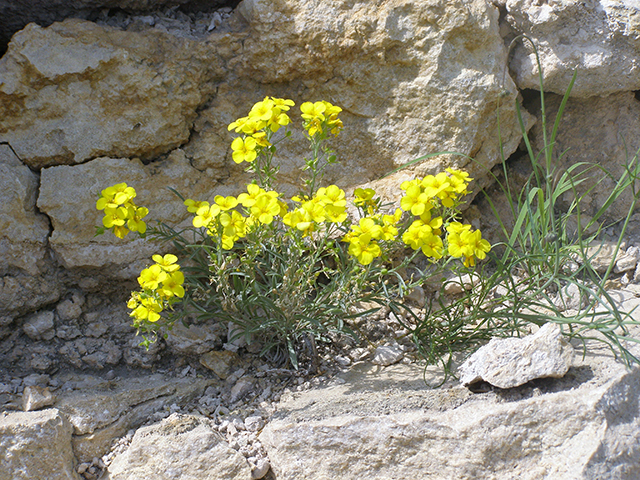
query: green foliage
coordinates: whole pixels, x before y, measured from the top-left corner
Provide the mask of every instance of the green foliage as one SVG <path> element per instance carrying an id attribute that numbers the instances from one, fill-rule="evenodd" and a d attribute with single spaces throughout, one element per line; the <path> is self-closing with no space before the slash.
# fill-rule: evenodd
<path id="1" fill-rule="evenodd" d="M 254 105 L 250 113 L 228 126 L 239 135 L 231 144 L 233 161 L 246 164 L 256 179 L 238 197 L 217 195 L 212 203 L 181 198 L 194 217 L 191 227 L 179 230 L 162 223 L 147 233 L 168 242 L 181 261 L 180 274 L 169 271 L 173 262 L 162 256 L 140 276 L 141 292 L 134 292 L 130 305 L 135 326 L 142 335 L 164 333 L 177 321 L 214 319 L 234 323 L 236 336 L 261 345 L 261 354 L 277 362 L 299 366 L 303 351 L 313 364 L 316 360 L 316 342 L 331 342 L 343 334 L 354 335 L 349 327 L 351 320 L 385 306 L 403 327 L 429 364 L 442 364 L 446 377 L 452 373 L 454 352 L 467 352 L 492 337 L 527 334 L 532 326 L 555 321 L 570 338 L 603 340 L 629 364 L 636 361 L 625 346 L 628 324 L 638 323 L 621 310 L 604 286 L 612 272 L 620 240 L 607 271 L 600 275 L 590 264 L 609 208 L 626 191 L 631 190 L 634 198 L 623 224 L 623 233 L 638 202 L 639 155 L 632 158 L 604 205 L 591 217 L 584 216 L 580 203 L 589 190 L 579 195 L 578 189 L 594 171 L 610 176 L 601 166 L 581 163 L 559 172 L 553 165 L 553 154 L 560 122 L 576 75 L 565 93 L 550 133 L 548 129 L 541 73 L 540 88 L 543 148 L 535 153 L 517 101 L 516 109 L 532 172 L 522 189 L 512 190 L 506 158 L 502 155 L 502 178 L 493 175 L 509 206 L 512 224 L 500 217 L 491 197 L 485 196 L 500 225 L 504 240 L 492 248 L 479 231 L 461 223 L 460 206 L 470 180 L 466 171 L 452 170 L 402 183 L 401 209 L 388 210 L 372 189 L 356 189 L 353 204 L 358 213 L 349 215 L 344 191 L 334 185 L 320 187 L 326 166 L 338 161 L 327 141 L 344 127 L 338 117 L 341 109 L 327 102 L 307 102 L 301 105 L 303 123 L 312 156 L 303 160 L 305 176 L 300 194 L 288 200 L 274 189 L 279 168 L 275 160 L 279 143 L 289 137 L 291 100 L 268 97 Z M 97 207 L 106 213 L 98 234 L 110 229 L 122 239 L 130 230 L 144 235 L 146 209 L 134 205 L 135 190 L 123 183 L 104 190 Z M 418 308 L 406 299 L 415 288 L 427 291 L 425 307 Z M 577 290 L 583 307 L 573 310 L 566 309 Z M 454 152 L 440 152 L 416 159 L 412 164 L 437 155 L 452 154 L 474 160 Z M 571 194 L 573 199 L 568 209 L 561 209 L 561 200 Z M 489 256 L 491 262 L 476 266 L 476 261 Z M 448 291 L 457 285 L 457 295 Z"/>

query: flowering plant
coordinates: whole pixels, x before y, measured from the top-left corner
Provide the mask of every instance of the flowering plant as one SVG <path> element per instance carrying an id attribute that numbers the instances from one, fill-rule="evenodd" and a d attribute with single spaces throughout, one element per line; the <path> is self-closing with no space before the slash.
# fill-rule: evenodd
<path id="1" fill-rule="evenodd" d="M 238 135 L 231 143 L 233 161 L 246 164 L 255 178 L 239 196 L 215 196 L 212 201 L 183 199 L 187 210 L 193 214 L 192 226 L 180 232 L 162 224 L 150 232 L 172 242 L 178 253 L 188 258 L 183 274 L 174 255 L 154 255 L 155 264 L 143 270 L 138 280 L 142 290 L 133 293 L 128 305 L 138 331 L 153 334 L 170 327 L 177 317 L 190 313 L 233 322 L 237 335 L 260 345 L 262 354 L 298 366 L 301 352 L 314 362 L 317 341 L 330 341 L 335 334 L 350 332 L 348 319 L 371 312 L 361 306 L 367 303 L 402 305 L 407 292 L 424 283 L 425 275 L 413 263 L 420 256 L 426 259 L 431 274 L 453 267 L 452 260 L 459 259 L 456 269 L 473 268 L 492 248 L 471 225 L 460 223 L 460 208 L 471 180 L 466 172 L 453 169 L 402 183 L 400 208 L 388 209 L 372 188 L 356 188 L 350 216 L 345 191 L 335 185 L 320 186 L 326 166 L 337 161 L 334 152 L 325 143 L 342 130 L 341 108 L 324 101 L 303 103 L 300 107 L 303 128 L 311 150 L 311 158 L 305 160 L 306 177 L 299 194 L 289 199 L 275 189 L 278 168 L 274 161 L 278 142 L 289 136 L 291 100 L 269 97 L 255 104 L 248 114 L 228 126 Z M 135 190 L 123 183 L 104 189 L 96 207 L 106 212 L 103 226 L 122 238 L 131 230 L 145 235 L 146 228 L 142 219 L 149 211 L 134 205 Z M 187 309 L 173 313 L 173 305 L 182 300 Z"/>

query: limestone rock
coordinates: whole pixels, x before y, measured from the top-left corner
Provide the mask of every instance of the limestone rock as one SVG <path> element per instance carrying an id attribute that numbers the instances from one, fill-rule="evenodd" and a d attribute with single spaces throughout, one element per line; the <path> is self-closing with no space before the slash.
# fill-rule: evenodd
<path id="1" fill-rule="evenodd" d="M 71 444 L 72 426 L 55 408 L 41 411 L 26 413 L 6 413 L 0 414 L 0 462 L 3 466 L 0 470 L 0 480 L 31 480 L 43 477 L 45 471 L 47 480 L 81 480 L 74 470 L 74 455 Z"/>
<path id="2" fill-rule="evenodd" d="M 637 133 L 640 128 L 640 104 L 632 92 L 624 92 L 603 97 L 579 98 L 571 98 L 566 105 L 554 147 L 553 167 L 558 171 L 564 171 L 572 165 L 582 162 L 596 166 L 586 173 L 587 179 L 576 188 L 579 195 L 586 194 L 581 201 L 581 213 L 592 215 L 605 203 L 613 190 L 617 181 L 625 171 L 625 166 L 640 147 L 640 142 Z M 632 191 L 628 190 L 608 208 L 607 215 L 610 220 L 619 221 L 626 216 L 633 197 Z M 561 96 L 549 94 L 545 98 L 545 106 L 550 129 L 561 101 Z M 543 137 L 539 120 L 529 133 L 536 152 L 543 150 Z M 568 193 L 561 197 L 563 209 L 569 206 L 573 196 Z M 585 217 L 581 217 L 581 224 L 585 226 Z M 610 177 L 599 169 L 601 168 L 609 172 Z M 575 170 L 585 170 L 587 166 Z"/>
<path id="3" fill-rule="evenodd" d="M 0 202 L 3 206 L 0 210 L 0 275 L 15 273 L 15 269 L 21 269 L 31 275 L 38 275 L 40 271 L 38 266 L 43 260 L 46 249 L 46 244 L 50 231 L 48 222 L 45 216 L 36 212 L 36 200 L 38 188 L 38 176 L 32 172 L 18 159 L 7 145 L 0 145 Z"/>
<path id="4" fill-rule="evenodd" d="M 201 355 L 211 351 L 215 348 L 221 346 L 222 342 L 219 337 L 212 332 L 211 325 L 204 326 L 192 325 L 188 327 L 184 326 L 181 322 L 176 322 L 165 340 L 169 348 L 178 355 Z"/>
<path id="5" fill-rule="evenodd" d="M 102 189 L 124 181 L 137 190 L 136 205 L 149 207 L 150 213 L 145 219 L 150 227 L 160 220 L 175 227 L 186 219 L 190 223 L 191 216 L 182 202 L 169 188 L 173 188 L 188 197 L 211 200 L 216 193 L 211 190 L 210 179 L 193 169 L 184 155 L 177 150 L 165 160 L 146 167 L 138 160 L 100 158 L 81 165 L 43 168 L 38 205 L 51 219 L 54 230 L 49 243 L 66 268 L 93 267 L 103 268 L 102 273 L 108 273 L 103 267 L 114 267 L 114 275 L 125 278 L 135 278 L 144 266 L 150 264 L 152 255 L 160 252 L 158 244 L 147 241 L 131 234 L 121 241 L 109 232 L 96 238 L 94 225 L 102 225 L 102 213 L 94 207 Z"/>
<path id="6" fill-rule="evenodd" d="M 221 350 L 223 351 L 216 350 L 204 354 L 200 359 L 200 363 L 205 367 L 213 371 L 217 376 L 223 380 L 227 378 L 232 367 L 239 362 L 239 357 L 237 353 L 231 351 Z"/>
<path id="7" fill-rule="evenodd" d="M 275 477 L 279 480 L 339 478 L 343 480 L 368 479 L 417 478 L 443 479 L 460 478 L 479 478 L 536 480 L 542 478 L 594 479 L 637 478 L 640 474 L 640 422 L 637 398 L 640 385 L 640 368 L 629 371 L 610 356 L 605 348 L 589 346 L 591 354 L 564 378 L 499 393 L 494 392 L 472 395 L 462 385 L 448 385 L 443 389 L 427 389 L 422 381 L 424 370 L 418 366 L 398 365 L 379 371 L 352 372 L 345 384 L 297 394 L 283 399 L 274 418 L 266 426 L 259 438 L 268 454 Z M 436 381 L 432 372 L 426 371 L 427 381 Z"/>
<path id="8" fill-rule="evenodd" d="M 123 453 L 116 456 L 108 469 L 106 480 L 145 480 L 151 478 L 162 480 L 178 478 L 185 480 L 215 479 L 224 480 L 251 480 L 251 469 L 244 457 L 229 447 L 208 419 L 194 416 L 173 414 L 158 424 L 141 428 L 136 432 L 128 449 Z"/>
<path id="9" fill-rule="evenodd" d="M 401 361 L 404 356 L 404 353 L 401 347 L 397 344 L 393 344 L 391 345 L 382 345 L 377 347 L 373 356 L 372 363 L 383 366 L 387 366 L 392 365 Z"/>
<path id="10" fill-rule="evenodd" d="M 102 156 L 151 158 L 167 152 L 187 141 L 196 110 L 207 98 L 210 92 L 207 83 L 222 72 L 215 56 L 204 59 L 201 45 L 152 30 L 141 33 L 124 32 L 79 20 L 72 19 L 43 28 L 32 23 L 13 37 L 8 51 L 0 62 L 0 141 L 9 142 L 24 162 L 33 169 L 60 164 L 75 164 Z"/>
<path id="11" fill-rule="evenodd" d="M 640 79 L 638 72 L 640 65 L 640 5 L 636 2 L 617 0 L 596 0 L 588 2 L 565 0 L 541 4 L 536 0 L 506 0 L 506 21 L 516 34 L 525 33 L 535 42 L 541 58 L 545 90 L 562 95 L 568 86 L 574 70 L 579 72 L 571 95 L 576 97 L 605 96 L 610 94 L 640 89 Z M 533 50 L 528 42 L 517 43 L 510 67 L 519 88 L 539 89 L 538 70 Z"/>
<path id="12" fill-rule="evenodd" d="M 46 406 L 51 406 L 54 404 L 55 398 L 49 389 L 36 386 L 28 386 L 24 389 L 22 401 L 23 410 L 26 412 L 38 410 Z"/>
<path id="13" fill-rule="evenodd" d="M 55 327 L 54 318 L 54 313 L 51 311 L 43 311 L 29 317 L 25 322 L 23 326 L 23 330 L 28 337 L 34 340 L 50 340 L 55 336 L 54 325 Z"/>
<path id="14" fill-rule="evenodd" d="M 113 440 L 122 436 L 130 429 L 137 427 L 146 421 L 153 414 L 172 404 L 184 404 L 203 392 L 213 382 L 207 379 L 171 378 L 158 374 L 140 378 L 133 378 L 94 383 L 69 392 L 60 393 L 54 406 L 67 415 L 74 431 L 73 446 L 79 462 L 90 461 L 95 457 L 100 457 L 107 452 Z"/>
<path id="15" fill-rule="evenodd" d="M 499 388 L 511 388 L 522 385 L 533 379 L 550 377 L 559 378 L 565 375 L 571 366 L 573 354 L 573 348 L 563 337 L 560 328 L 557 324 L 550 322 L 544 325 L 534 334 L 524 338 L 495 338 L 472 355 L 460 368 L 460 380 L 463 384 L 468 385 L 481 381 L 485 381 Z"/>
<path id="16" fill-rule="evenodd" d="M 343 108 L 344 130 L 332 143 L 342 164 L 328 169 L 326 180 L 344 185 L 358 185 L 375 179 L 419 156 L 440 151 L 457 151 L 474 156 L 474 162 L 458 157 L 438 157 L 425 162 L 418 172 L 433 172 L 453 163 L 468 169 L 473 177 L 482 178 L 499 159 L 496 114 L 499 107 L 505 152 L 514 152 L 521 137 L 514 114 L 515 86 L 505 72 L 506 52 L 498 27 L 498 9 L 484 0 L 440 2 L 383 1 L 374 2 L 276 0 L 272 1 L 246 0 L 237 7 L 237 13 L 246 19 L 248 26 L 242 41 L 245 48 L 228 63 L 233 74 L 219 85 L 217 97 L 201 113 L 194 127 L 196 134 L 186 150 L 200 169 L 218 171 L 223 167 L 218 152 L 227 150 L 232 137 L 225 133 L 227 125 L 247 112 L 253 103 L 267 95 L 290 96 L 299 106 L 302 101 L 326 99 Z M 308 153 L 304 137 L 297 131 L 288 143 L 278 147 L 283 182 L 290 191 L 298 188 L 303 156 Z M 400 176 L 387 179 L 389 193 L 398 196 Z"/>

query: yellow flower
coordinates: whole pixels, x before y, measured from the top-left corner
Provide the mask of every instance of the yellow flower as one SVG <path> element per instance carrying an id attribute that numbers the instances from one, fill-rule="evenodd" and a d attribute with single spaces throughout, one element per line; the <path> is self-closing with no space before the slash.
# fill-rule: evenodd
<path id="1" fill-rule="evenodd" d="M 473 178 L 469 178 L 469 174 L 467 172 L 460 170 L 455 170 L 451 168 L 447 168 L 446 170 L 450 175 L 450 181 L 455 190 L 459 194 L 464 195 L 468 193 L 467 188 L 468 184 L 473 180 Z"/>
<path id="2" fill-rule="evenodd" d="M 458 222 L 451 222 L 446 228 L 446 229 L 448 233 L 452 233 L 459 234 L 465 231 L 469 231 L 471 229 L 471 225 L 467 224 L 462 224 Z"/>
<path id="3" fill-rule="evenodd" d="M 176 263 L 178 259 L 175 255 L 171 254 L 167 254 L 163 256 L 155 254 L 151 257 L 156 263 L 158 265 L 166 272 L 173 272 L 179 269 L 181 267 Z"/>
<path id="4" fill-rule="evenodd" d="M 429 175 L 423 179 L 421 183 L 424 188 L 424 193 L 430 198 L 438 197 L 443 205 L 446 207 L 452 207 L 456 196 L 455 190 L 451 183 L 451 178 L 442 172 L 435 176 Z"/>
<path id="5" fill-rule="evenodd" d="M 295 101 L 288 99 L 284 99 L 271 97 L 271 99 L 278 108 L 282 111 L 287 111 L 291 108 L 290 107 L 295 105 Z"/>
<path id="6" fill-rule="evenodd" d="M 239 137 L 232 142 L 231 146 L 233 151 L 232 156 L 234 162 L 238 164 L 244 161 L 249 162 L 253 162 L 257 156 L 256 148 L 257 144 L 255 139 L 251 137 L 247 137 L 243 139 Z"/>
<path id="7" fill-rule="evenodd" d="M 276 104 L 271 100 L 266 97 L 264 101 L 258 102 L 254 105 L 249 113 L 249 119 L 255 119 L 260 120 L 265 122 L 271 119 L 273 114 L 272 112 Z"/>
<path id="8" fill-rule="evenodd" d="M 362 234 L 351 239 L 348 251 L 353 256 L 363 265 L 369 265 L 377 257 L 381 256 L 381 250 L 379 246 L 372 238 L 370 234 Z"/>
<path id="9" fill-rule="evenodd" d="M 116 237 L 122 239 L 129 233 L 129 231 L 126 227 L 122 226 L 114 226 L 113 228 L 113 232 Z"/>
<path id="10" fill-rule="evenodd" d="M 266 192 L 256 184 L 247 184 L 247 193 L 243 193 L 238 196 L 237 199 L 239 203 L 248 208 L 255 204 L 256 198 L 262 193 Z"/>
<path id="11" fill-rule="evenodd" d="M 313 103 L 311 102 L 304 102 L 300 107 L 302 113 L 301 115 L 304 120 L 311 121 L 315 119 L 319 119 L 321 121 L 325 119 L 325 117 L 323 114 L 326 109 L 326 106 L 322 101 Z"/>
<path id="12" fill-rule="evenodd" d="M 209 206 L 209 202 L 205 201 L 195 201 L 191 199 L 188 199 L 184 201 L 184 205 L 188 207 L 187 208 L 188 212 L 192 213 L 196 213 L 200 207 L 205 206 Z"/>
<path id="13" fill-rule="evenodd" d="M 415 216 L 420 216 L 429 211 L 433 206 L 430 200 L 432 197 L 428 196 L 419 185 L 409 185 L 405 194 L 401 199 L 400 207 L 405 211 L 410 211 Z"/>
<path id="14" fill-rule="evenodd" d="M 132 199 L 136 196 L 136 192 L 134 188 L 128 187 L 126 183 L 120 183 L 102 190 L 100 199 L 97 201 L 96 208 L 101 211 L 107 207 L 117 208 L 120 205 L 124 204 Z"/>
<path id="15" fill-rule="evenodd" d="M 160 317 L 159 313 L 162 312 L 163 308 L 161 304 L 153 298 L 141 298 L 141 304 L 136 307 L 131 313 L 130 315 L 140 321 L 146 320 L 150 322 L 154 322 L 159 321 Z"/>
<path id="16" fill-rule="evenodd" d="M 358 225 L 352 225 L 351 228 L 353 232 L 350 234 L 354 237 L 358 237 L 364 235 L 369 235 L 373 239 L 381 239 L 383 235 L 383 230 L 381 226 L 376 224 L 375 219 L 368 217 L 361 218 Z"/>
<path id="17" fill-rule="evenodd" d="M 146 223 L 142 220 L 150 211 L 145 207 L 136 207 L 132 205 L 128 209 L 128 216 L 127 227 L 133 232 L 137 232 L 143 235 L 146 231 Z"/>
<path id="18" fill-rule="evenodd" d="M 162 286 L 159 292 L 166 297 L 170 298 L 176 296 L 181 298 L 185 296 L 185 291 L 183 286 L 184 280 L 184 276 L 182 272 L 178 271 L 174 271 L 168 275 L 166 279 L 162 282 Z"/>
<path id="19" fill-rule="evenodd" d="M 217 204 L 212 205 L 204 205 L 199 208 L 196 213 L 197 213 L 193 220 L 193 226 L 197 228 L 204 227 L 208 228 L 214 222 L 216 218 L 219 214 L 221 210 Z"/>
<path id="20" fill-rule="evenodd" d="M 160 265 L 155 264 L 150 267 L 143 270 L 138 278 L 138 281 L 142 288 L 152 290 L 156 290 L 159 284 L 167 278 L 167 274 Z"/>
<path id="21" fill-rule="evenodd" d="M 271 224 L 275 216 L 279 214 L 281 209 L 277 199 L 266 194 L 262 194 L 256 199 L 255 203 L 251 208 L 251 213 L 253 217 L 259 219 L 257 220 L 264 224 Z"/>
<path id="22" fill-rule="evenodd" d="M 249 119 L 249 117 L 241 117 L 229 125 L 228 128 L 229 131 L 233 130 L 237 133 L 241 132 L 243 127 L 247 122 Z"/>
<path id="23" fill-rule="evenodd" d="M 214 197 L 214 202 L 219 206 L 220 210 L 225 211 L 235 208 L 238 204 L 237 198 L 230 196 L 225 197 L 218 195 Z"/>
<path id="24" fill-rule="evenodd" d="M 110 206 L 105 208 L 105 214 L 102 220 L 103 224 L 106 228 L 110 228 L 116 226 L 124 226 L 128 215 L 128 209 L 122 206 L 114 208 Z"/>
<path id="25" fill-rule="evenodd" d="M 424 255 L 431 258 L 438 259 L 442 258 L 443 254 L 444 248 L 442 240 L 439 236 L 432 233 L 424 238 L 423 243 L 421 248 Z"/>

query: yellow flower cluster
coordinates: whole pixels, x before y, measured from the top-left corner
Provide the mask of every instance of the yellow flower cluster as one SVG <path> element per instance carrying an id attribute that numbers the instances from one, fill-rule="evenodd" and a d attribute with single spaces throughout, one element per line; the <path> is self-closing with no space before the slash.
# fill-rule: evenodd
<path id="1" fill-rule="evenodd" d="M 441 207 L 454 208 L 460 197 L 468 193 L 467 186 L 472 179 L 466 172 L 449 168 L 444 172 L 427 176 L 422 179 L 416 179 L 402 183 L 401 188 L 405 193 L 401 200 L 400 206 L 405 211 L 417 217 L 402 235 L 403 242 L 414 250 L 421 249 L 424 255 L 437 260 L 443 257 L 444 251 L 444 245 L 441 237 L 443 221 L 442 216 L 432 216 L 432 211 Z"/>
<path id="2" fill-rule="evenodd" d="M 304 121 L 304 127 L 307 131 L 310 137 L 314 137 L 318 133 L 322 135 L 329 131 L 336 137 L 343 127 L 343 123 L 338 116 L 342 109 L 326 101 L 319 101 L 317 102 L 306 102 L 302 104 L 300 108 L 302 113 L 301 115 Z"/>
<path id="3" fill-rule="evenodd" d="M 235 163 L 252 162 L 257 158 L 260 148 L 270 146 L 270 133 L 274 133 L 282 126 L 290 124 L 290 118 L 286 113 L 294 104 L 293 100 L 270 97 L 266 97 L 263 101 L 256 103 L 246 117 L 239 118 L 228 126 L 229 131 L 233 130 L 243 136 L 234 139 L 231 145 L 232 151 L 232 157 Z"/>
<path id="4" fill-rule="evenodd" d="M 449 168 L 444 172 L 405 182 L 400 186 L 405 193 L 400 202 L 401 209 L 397 209 L 393 215 L 381 215 L 378 211 L 380 207 L 380 200 L 373 189 L 356 189 L 354 203 L 366 216 L 360 220 L 358 225 L 351 226 L 351 230 L 342 240 L 349 243 L 349 253 L 357 258 L 361 264 L 367 265 L 382 254 L 381 241 L 395 241 L 399 235 L 399 226 L 403 210 L 411 214 L 414 218 L 409 225 L 402 229 L 401 239 L 403 244 L 414 250 L 421 250 L 424 255 L 435 260 L 442 258 L 445 253 L 455 258 L 462 258 L 465 266 L 475 266 L 475 259 L 484 259 L 491 248 L 489 243 L 482 239 L 481 231 L 471 231 L 471 225 L 465 225 L 452 221 L 449 213 L 446 228 L 446 247 L 442 237 L 444 220 L 442 215 L 445 210 L 453 211 L 458 204 L 460 197 L 469 193 L 467 188 L 471 179 L 467 172 Z"/>
<path id="5" fill-rule="evenodd" d="M 287 211 L 287 206 L 280 198 L 279 194 L 274 191 L 267 191 L 254 184 L 248 184 L 247 193 L 243 193 L 236 197 L 230 196 L 224 197 L 220 195 L 216 196 L 212 205 L 205 201 L 196 201 L 188 199 L 184 202 L 189 212 L 195 213 L 192 223 L 195 228 L 206 228 L 209 235 L 220 238 L 223 249 L 231 249 L 237 240 L 245 237 L 251 228 L 259 224 L 269 225 L 273 222 L 275 217 L 285 215 Z M 243 205 L 245 215 L 234 209 L 239 205 Z"/>
<path id="6" fill-rule="evenodd" d="M 180 269 L 175 255 L 168 254 L 163 256 L 159 255 L 153 255 L 153 259 L 156 263 L 141 271 L 138 281 L 142 289 L 138 292 L 133 292 L 126 306 L 133 311 L 129 315 L 134 318 L 134 325 L 138 326 L 144 321 L 155 323 L 161 318 L 160 313 L 176 301 L 176 297 L 181 298 L 186 294 L 183 286 L 184 276 Z"/>
<path id="7" fill-rule="evenodd" d="M 293 197 L 292 200 L 300 205 L 296 209 L 284 215 L 283 219 L 283 223 L 291 228 L 303 232 L 305 236 L 316 230 L 318 225 L 324 223 L 342 223 L 347 219 L 346 204 L 346 196 L 344 191 L 335 185 L 331 185 L 327 187 L 320 188 L 311 199 L 307 198 Z"/>
<path id="8" fill-rule="evenodd" d="M 471 231 L 471 225 L 452 222 L 447 227 L 447 233 L 448 253 L 453 257 L 459 258 L 463 256 L 464 266 L 471 267 L 475 265 L 475 258 L 482 260 L 490 250 L 491 246 L 487 240 L 482 238 L 480 230 Z"/>
<path id="9" fill-rule="evenodd" d="M 398 234 L 397 225 L 401 218 L 403 212 L 397 208 L 393 215 L 384 215 L 376 214 L 360 219 L 359 224 L 351 226 L 351 231 L 344 236 L 342 240 L 349 243 L 349 253 L 355 257 L 363 265 L 368 265 L 376 258 L 382 256 L 382 250 L 380 247 L 380 241 L 394 241 Z"/>
<path id="10" fill-rule="evenodd" d="M 137 207 L 132 199 L 136 196 L 136 190 L 125 183 L 120 183 L 102 190 L 101 195 L 96 204 L 97 210 L 104 210 L 104 216 L 102 220 L 103 226 L 108 229 L 113 229 L 113 233 L 119 238 L 124 238 L 130 231 L 142 234 L 146 233 L 146 223 L 142 220 L 149 212 L 147 208 L 143 207 Z"/>

